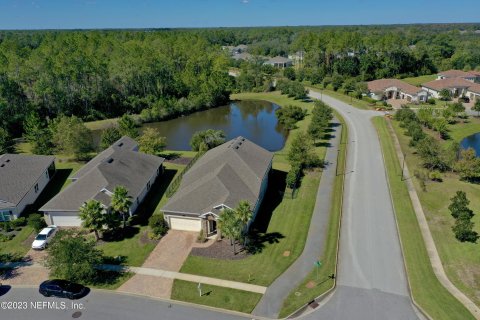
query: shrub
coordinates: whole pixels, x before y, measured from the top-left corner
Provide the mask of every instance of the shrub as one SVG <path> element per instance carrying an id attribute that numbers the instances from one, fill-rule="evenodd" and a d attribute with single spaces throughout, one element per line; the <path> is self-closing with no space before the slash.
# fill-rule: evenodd
<path id="1" fill-rule="evenodd" d="M 168 227 L 166 221 L 165 221 L 163 213 L 159 213 L 161 214 L 153 214 L 149 219 L 149 226 L 155 236 L 162 236 L 166 234 L 168 230 Z"/>
<path id="2" fill-rule="evenodd" d="M 429 174 L 429 176 L 430 180 L 440 182 L 442 181 L 442 176 L 441 172 L 440 172 L 436 170 L 435 171 L 431 171 Z"/>
<path id="3" fill-rule="evenodd" d="M 205 229 L 201 229 L 197 237 L 197 241 L 198 243 L 202 243 L 206 242 L 206 234 L 204 230 Z"/>
<path id="4" fill-rule="evenodd" d="M 7 235 L 0 234 L 0 242 L 6 242 L 11 240 L 15 237 L 14 236 L 13 234 Z"/>
<path id="5" fill-rule="evenodd" d="M 33 228 L 37 233 L 43 228 L 47 226 L 46 222 L 40 214 L 33 214 L 29 216 L 27 220 L 27 224 Z"/>
<path id="6" fill-rule="evenodd" d="M 429 98 L 426 102 L 431 105 L 435 105 L 436 103 L 435 99 L 433 98 Z"/>
<path id="7" fill-rule="evenodd" d="M 1 225 L 2 229 L 6 232 L 8 232 L 12 230 L 11 222 L 9 221 L 3 221 Z"/>
<path id="8" fill-rule="evenodd" d="M 20 217 L 20 218 L 10 221 L 10 224 L 13 229 L 16 229 L 26 225 L 26 221 L 25 217 Z"/>

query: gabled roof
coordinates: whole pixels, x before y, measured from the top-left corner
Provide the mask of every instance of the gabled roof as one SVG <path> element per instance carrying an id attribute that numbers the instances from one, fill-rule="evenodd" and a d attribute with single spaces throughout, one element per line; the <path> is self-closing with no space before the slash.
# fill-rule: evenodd
<path id="1" fill-rule="evenodd" d="M 388 88 L 395 87 L 399 88 L 403 92 L 412 95 L 414 95 L 423 90 L 422 89 L 397 79 L 378 79 L 380 80 L 368 81 L 368 88 L 370 92 L 382 92 Z"/>
<path id="2" fill-rule="evenodd" d="M 277 56 L 272 58 L 270 58 L 267 62 L 266 60 L 265 64 L 278 64 L 292 62 L 292 60 L 281 56 Z"/>
<path id="3" fill-rule="evenodd" d="M 429 88 L 434 90 L 437 91 L 448 88 L 452 89 L 453 88 L 468 88 L 475 85 L 474 84 L 474 83 L 470 81 L 466 80 L 462 78 L 446 78 L 439 80 L 434 80 L 421 85 L 424 87 Z"/>
<path id="4" fill-rule="evenodd" d="M 442 76 L 448 78 L 464 78 L 468 77 L 468 78 L 478 76 L 473 72 L 467 72 L 460 70 L 454 70 L 453 69 L 444 71 L 438 73 L 439 76 Z"/>
<path id="5" fill-rule="evenodd" d="M 246 200 L 254 207 L 260 195 L 262 183 L 271 165 L 273 154 L 250 141 L 242 137 L 238 137 L 209 151 L 202 156 L 183 177 L 180 188 L 162 209 L 166 212 L 174 212 L 188 214 L 195 216 L 214 211 L 214 207 L 222 204 L 232 208 L 236 207 L 239 201 Z"/>
<path id="6" fill-rule="evenodd" d="M 77 211 L 80 206 L 90 199 L 95 199 L 108 207 L 110 204 L 110 195 L 116 186 L 121 185 L 126 187 L 133 201 L 140 195 L 147 183 L 163 162 L 163 158 L 134 151 L 138 149 L 138 145 L 133 139 L 126 137 L 122 137 L 121 139 L 95 157 L 73 176 L 76 181 L 72 182 L 68 187 L 52 199 L 39 210 L 44 211 Z"/>
<path id="7" fill-rule="evenodd" d="M 468 91 L 478 94 L 480 94 L 480 84 L 475 83 L 471 85 L 468 89 Z"/>
<path id="8" fill-rule="evenodd" d="M 17 206 L 28 192 L 33 188 L 36 183 L 54 161 L 55 157 L 51 156 L 33 155 L 5 154 L 0 155 L 0 208 L 9 208 Z"/>

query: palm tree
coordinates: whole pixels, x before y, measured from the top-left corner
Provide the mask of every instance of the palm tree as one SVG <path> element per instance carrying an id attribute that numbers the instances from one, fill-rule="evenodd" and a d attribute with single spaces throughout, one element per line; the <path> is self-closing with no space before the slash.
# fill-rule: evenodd
<path id="1" fill-rule="evenodd" d="M 252 219 L 253 215 L 253 211 L 251 209 L 249 202 L 243 200 L 241 201 L 240 201 L 235 211 L 235 214 L 238 220 L 241 222 L 242 226 L 242 231 L 244 235 L 245 239 L 244 241 L 244 245 L 246 245 L 247 239 L 247 235 L 248 231 L 247 228 L 248 222 Z"/>
<path id="2" fill-rule="evenodd" d="M 478 111 L 477 116 L 480 116 L 480 99 L 477 99 L 475 102 L 474 106 L 472 108 L 473 111 L 477 111 L 477 113 Z"/>
<path id="3" fill-rule="evenodd" d="M 128 194 L 128 190 L 123 186 L 120 185 L 115 187 L 111 201 L 111 206 L 114 211 L 121 214 L 122 215 L 123 223 L 123 228 L 127 227 L 126 226 L 126 216 L 129 212 L 129 210 L 132 204 L 131 198 Z"/>
<path id="4" fill-rule="evenodd" d="M 82 222 L 82 226 L 87 229 L 94 231 L 97 242 L 99 237 L 99 231 L 102 230 L 105 223 L 105 209 L 99 201 L 93 200 L 89 200 L 82 205 L 79 209 L 80 214 L 79 215 Z"/>
<path id="5" fill-rule="evenodd" d="M 241 233 L 241 229 L 239 221 L 236 216 L 235 211 L 228 209 L 224 209 L 217 220 L 217 226 L 220 230 L 223 235 L 230 239 L 231 245 L 233 245 L 233 251 L 235 255 L 236 249 L 235 242 L 239 237 Z"/>

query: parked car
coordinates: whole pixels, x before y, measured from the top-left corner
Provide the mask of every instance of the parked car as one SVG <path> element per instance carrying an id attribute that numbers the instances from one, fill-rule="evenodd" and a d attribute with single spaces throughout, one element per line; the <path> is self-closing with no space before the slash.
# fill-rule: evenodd
<path id="1" fill-rule="evenodd" d="M 41 230 L 39 234 L 36 237 L 32 244 L 32 249 L 38 250 L 42 250 L 46 248 L 48 244 L 51 240 L 55 234 L 57 230 L 57 226 L 51 225 Z"/>
<path id="2" fill-rule="evenodd" d="M 461 96 L 463 97 L 459 97 L 458 100 L 459 102 L 468 103 L 470 102 L 470 98 L 466 96 Z"/>
<path id="3" fill-rule="evenodd" d="M 48 297 L 50 296 L 63 297 L 73 300 L 73 299 L 77 299 L 83 297 L 89 291 L 86 287 L 80 284 L 75 283 L 65 280 L 56 279 L 52 280 L 48 280 L 41 283 L 39 287 L 39 291 L 43 296 Z"/>

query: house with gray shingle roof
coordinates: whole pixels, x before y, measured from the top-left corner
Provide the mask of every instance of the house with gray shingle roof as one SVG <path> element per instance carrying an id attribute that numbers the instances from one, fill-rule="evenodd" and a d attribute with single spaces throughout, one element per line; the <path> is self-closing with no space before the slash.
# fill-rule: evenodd
<path id="1" fill-rule="evenodd" d="M 166 220 L 171 229 L 194 231 L 204 230 L 210 236 L 216 233 L 216 220 L 224 208 L 234 209 L 240 201 L 244 200 L 248 202 L 253 210 L 253 217 L 257 213 L 268 185 L 268 178 L 272 164 L 273 154 L 243 137 L 238 137 L 206 152 L 185 174 L 177 191 L 162 209 Z"/>
<path id="2" fill-rule="evenodd" d="M 264 62 L 264 65 L 270 65 L 274 67 L 281 68 L 285 68 L 289 67 L 293 65 L 293 60 L 281 56 L 278 56 L 271 58 Z"/>
<path id="3" fill-rule="evenodd" d="M 123 186 L 127 188 L 132 201 L 130 209 L 130 215 L 134 214 L 138 206 L 144 199 L 159 174 L 163 172 L 163 158 L 138 152 L 138 142 L 128 137 L 124 136 L 90 161 L 70 178 L 72 182 L 68 187 L 53 198 L 39 210 L 45 213 L 46 222 L 60 226 L 80 226 L 79 209 L 84 203 L 91 199 L 99 201 L 106 208 L 110 207 L 111 197 L 116 186 Z"/>
<path id="4" fill-rule="evenodd" d="M 10 154 L 4 154 L 0 156 L 0 221 L 7 221 L 15 219 L 19 217 L 27 206 L 34 203 L 55 173 L 55 165 L 54 163 L 55 157 L 51 156 Z"/>

